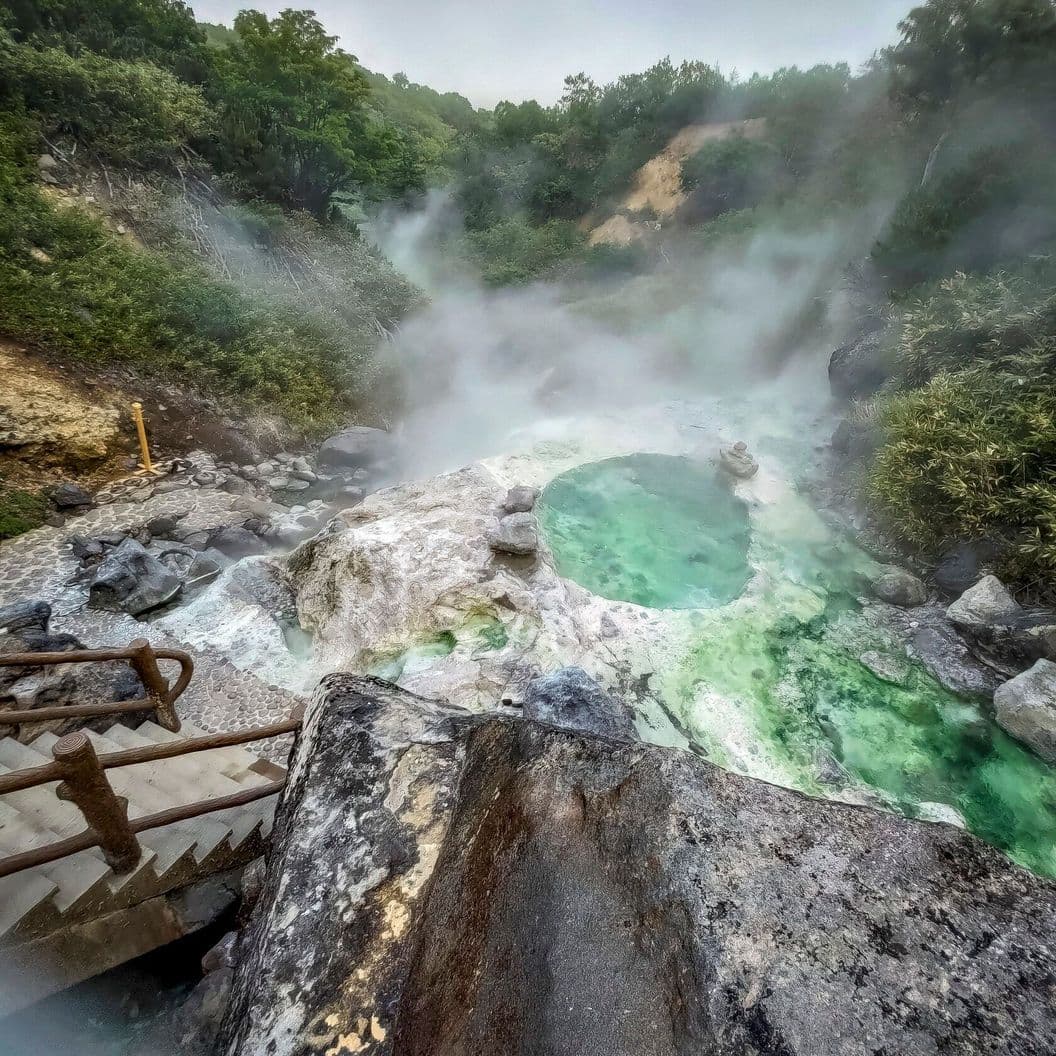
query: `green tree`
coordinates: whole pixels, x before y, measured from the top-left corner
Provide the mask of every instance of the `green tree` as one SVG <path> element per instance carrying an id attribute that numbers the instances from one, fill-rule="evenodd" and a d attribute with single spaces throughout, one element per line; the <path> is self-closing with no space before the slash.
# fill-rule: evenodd
<path id="1" fill-rule="evenodd" d="M 370 87 L 352 57 L 336 48 L 336 38 L 328 35 L 311 12 L 287 10 L 273 20 L 258 11 L 243 11 L 234 21 L 238 39 L 216 55 L 220 75 L 218 165 L 236 174 L 245 187 L 262 196 L 325 218 L 337 193 L 379 180 L 399 141 L 390 126 L 377 118 L 368 105 Z"/>
<path id="2" fill-rule="evenodd" d="M 892 72 L 893 90 L 907 112 L 914 115 L 939 109 L 980 85 L 992 90 L 1011 80 L 1022 82 L 1044 76 L 1048 87 L 1033 84 L 1039 98 L 1052 88 L 1056 51 L 1056 6 L 1049 0 L 929 0 L 925 5 L 913 9 L 899 25 L 902 40 L 885 54 Z"/>
<path id="3" fill-rule="evenodd" d="M 145 60 L 174 72 L 183 79 L 198 83 L 207 79 L 210 71 L 205 32 L 196 22 L 190 6 L 180 0 L 9 0 L 13 33 L 16 40 L 57 47 L 75 55 L 88 51 L 125 61 Z"/>

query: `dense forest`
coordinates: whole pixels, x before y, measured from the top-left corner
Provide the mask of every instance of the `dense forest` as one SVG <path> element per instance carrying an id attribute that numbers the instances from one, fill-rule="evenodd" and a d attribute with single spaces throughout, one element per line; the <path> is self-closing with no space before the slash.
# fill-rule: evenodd
<path id="1" fill-rule="evenodd" d="M 425 296 L 359 234 L 378 210 L 414 210 L 431 188 L 443 188 L 456 219 L 435 236 L 450 265 L 490 286 L 556 280 L 613 284 L 648 270 L 663 244 L 590 245 L 585 218 L 618 211 L 637 170 L 688 124 L 753 121 L 761 135 L 732 134 L 706 142 L 681 168 L 686 201 L 663 230 L 711 254 L 775 223 L 804 231 L 828 218 L 882 205 L 886 223 L 866 259 L 849 262 L 877 317 L 885 383 L 855 410 L 876 436 L 860 485 L 895 534 L 924 549 L 955 537 L 992 535 L 1006 542 L 1005 571 L 1036 587 L 1056 574 L 1056 64 L 1056 6 L 1049 0 L 929 0 L 892 29 L 893 44 L 857 72 L 841 63 L 737 79 L 704 62 L 664 62 L 601 86 L 581 72 L 567 77 L 559 103 L 505 102 L 481 111 L 459 96 L 364 69 L 308 11 L 241 12 L 231 28 L 201 24 L 180 0 L 5 0 L 0 12 L 0 330 L 11 339 L 76 358 L 112 361 L 209 382 L 314 434 L 354 416 L 384 418 L 399 386 L 373 352 Z M 57 192 L 72 181 L 96 191 L 75 200 Z"/>

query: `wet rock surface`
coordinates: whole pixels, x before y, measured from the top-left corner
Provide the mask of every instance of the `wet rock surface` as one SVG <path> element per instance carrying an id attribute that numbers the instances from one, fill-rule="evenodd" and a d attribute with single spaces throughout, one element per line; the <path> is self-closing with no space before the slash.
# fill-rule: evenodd
<path id="1" fill-rule="evenodd" d="M 524 717 L 552 725 L 616 739 L 629 740 L 637 739 L 632 710 L 622 701 L 607 693 L 580 667 L 565 667 L 551 674 L 534 679 L 526 687 L 523 703 Z"/>
<path id="2" fill-rule="evenodd" d="M 84 727 L 103 728 L 115 720 L 56 720 L 43 724 L 27 724 L 18 731 L 2 725 L 3 713 L 10 710 L 124 701 L 144 697 L 145 690 L 137 674 L 125 664 L 81 665 L 77 664 L 37 665 L 30 663 L 0 667 L 0 734 L 17 732 L 21 740 L 28 741 L 45 730 L 61 733 Z M 0 607 L 0 656 L 24 653 L 67 652 L 86 648 L 85 644 L 73 634 L 53 632 L 50 627 L 52 607 L 43 601 L 28 601 Z M 151 712 L 146 710 L 125 716 L 122 720 L 133 724 L 150 717 Z"/>
<path id="3" fill-rule="evenodd" d="M 218 1050 L 229 1056 L 345 1051 L 412 1056 L 520 1054 L 834 1056 L 907 1053 L 1042 1055 L 1056 1050 L 1052 955 L 1056 934 L 1056 885 L 1023 871 L 963 831 L 802 796 L 718 769 L 689 754 L 595 738 L 530 721 L 472 716 L 369 679 L 330 675 L 310 704 L 279 814 L 265 888 L 243 942 Z"/>
<path id="4" fill-rule="evenodd" d="M 942 553 L 934 570 L 933 577 L 940 589 L 952 597 L 959 595 L 974 585 L 985 573 L 987 563 L 996 556 L 997 550 L 996 546 L 988 540 L 961 542 Z"/>
<path id="5" fill-rule="evenodd" d="M 889 367 L 882 353 L 880 331 L 873 331 L 857 337 L 854 341 L 836 348 L 831 354 L 828 366 L 828 376 L 832 393 L 840 399 L 857 399 L 873 395 L 884 385 L 889 375 Z"/>
<path id="6" fill-rule="evenodd" d="M 115 611 L 120 610 L 134 616 L 158 607 L 173 599 L 182 588 L 181 580 L 163 563 L 133 539 L 126 539 L 118 546 L 98 565 L 89 587 L 88 603 L 90 607 Z"/>
<path id="7" fill-rule="evenodd" d="M 319 465 L 326 468 L 359 469 L 370 469 L 390 457 L 393 449 L 393 437 L 384 430 L 362 426 L 356 426 L 344 430 L 326 439 L 320 447 L 318 454 Z"/>

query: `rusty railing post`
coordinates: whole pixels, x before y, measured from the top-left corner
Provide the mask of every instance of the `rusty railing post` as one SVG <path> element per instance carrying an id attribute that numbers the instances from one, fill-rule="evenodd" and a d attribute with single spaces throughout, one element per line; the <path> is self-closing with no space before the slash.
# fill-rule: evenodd
<path id="1" fill-rule="evenodd" d="M 129 648 L 132 653 L 130 661 L 143 684 L 156 714 L 159 725 L 171 732 L 178 732 L 182 726 L 176 713 L 169 685 L 161 673 L 153 650 L 148 640 L 141 638 L 131 642 Z"/>
<path id="2" fill-rule="evenodd" d="M 77 731 L 63 737 L 53 746 L 52 755 L 64 774 L 57 791 L 59 798 L 72 802 L 78 807 L 96 838 L 107 862 L 116 873 L 130 872 L 139 861 L 141 852 L 139 843 L 129 824 L 127 799 L 116 795 L 99 763 L 93 746 L 84 731 Z"/>

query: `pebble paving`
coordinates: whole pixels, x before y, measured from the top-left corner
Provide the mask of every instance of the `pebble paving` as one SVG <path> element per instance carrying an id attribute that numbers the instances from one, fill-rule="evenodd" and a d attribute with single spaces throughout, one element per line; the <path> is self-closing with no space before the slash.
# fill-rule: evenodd
<path id="1" fill-rule="evenodd" d="M 213 489 L 184 487 L 154 495 L 150 484 L 131 482 L 111 488 L 115 500 L 68 519 L 62 528 L 44 527 L 0 543 L 0 605 L 31 599 L 48 601 L 53 606 L 52 631 L 74 634 L 90 648 L 119 647 L 137 638 L 147 638 L 157 647 L 186 649 L 195 661 L 195 677 L 176 705 L 180 718 L 211 733 L 247 729 L 286 719 L 304 699 L 237 668 L 224 657 L 203 649 L 193 649 L 154 624 L 125 615 L 87 608 L 87 581 L 68 541 L 75 533 L 91 537 L 114 531 L 132 531 L 163 514 L 180 516 L 181 527 L 201 529 L 240 523 L 253 513 L 254 500 Z M 248 746 L 253 752 L 283 762 L 289 747 L 289 738 Z"/>

